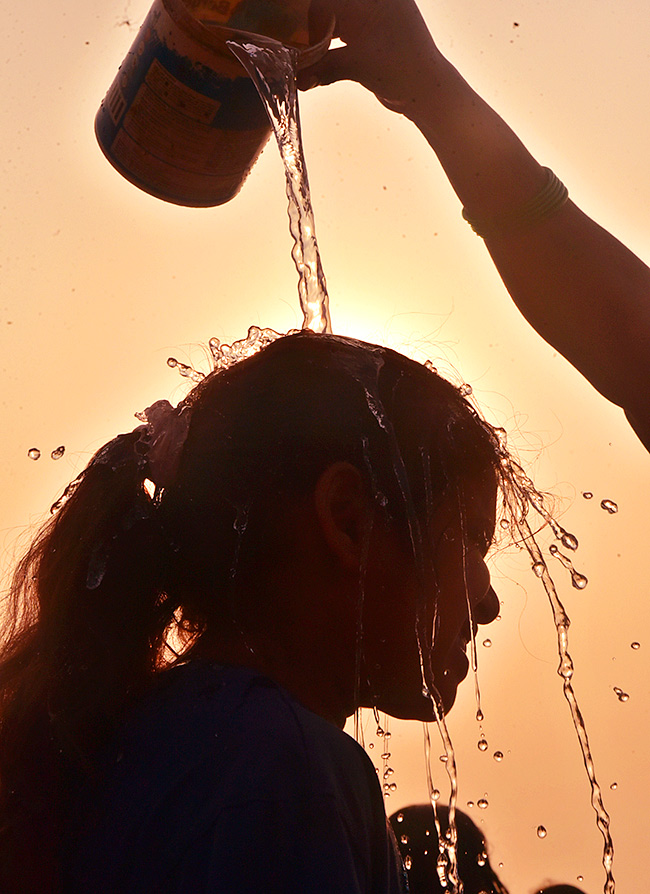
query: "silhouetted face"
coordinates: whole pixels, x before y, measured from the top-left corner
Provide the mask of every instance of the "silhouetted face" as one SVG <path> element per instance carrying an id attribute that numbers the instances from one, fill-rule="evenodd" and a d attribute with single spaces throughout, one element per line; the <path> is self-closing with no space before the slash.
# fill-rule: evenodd
<path id="1" fill-rule="evenodd" d="M 429 720 L 434 716 L 431 701 L 423 695 L 422 667 L 431 669 L 425 672 L 428 684 L 432 671 L 434 684 L 440 695 L 446 713 L 453 705 L 458 685 L 468 674 L 467 646 L 470 639 L 470 614 L 475 633 L 478 625 L 490 623 L 498 615 L 499 602 L 491 586 L 485 557 L 494 532 L 496 492 L 493 478 L 471 479 L 447 494 L 434 514 L 426 534 L 433 566 L 420 574 L 412 555 L 391 529 L 376 532 L 370 547 L 363 613 L 363 637 L 362 702 L 364 706 L 374 705 L 395 717 Z M 364 676 L 370 679 L 370 690 L 363 691 Z"/>

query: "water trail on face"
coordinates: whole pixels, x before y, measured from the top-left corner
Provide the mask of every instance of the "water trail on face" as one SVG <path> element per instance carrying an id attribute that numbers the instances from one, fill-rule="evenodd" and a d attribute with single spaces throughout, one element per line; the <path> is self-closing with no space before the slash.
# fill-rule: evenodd
<path id="1" fill-rule="evenodd" d="M 465 597 L 467 609 L 469 629 L 470 666 L 472 670 L 474 683 L 476 706 L 476 719 L 480 724 L 485 719 L 482 709 L 480 687 L 478 673 L 478 663 L 475 627 L 474 616 L 468 583 L 467 570 L 467 558 L 468 538 L 466 512 L 462 485 L 457 485 L 456 490 L 457 495 L 462 542 L 462 568 Z M 482 730 L 481 731 L 481 741 L 483 741 Z"/>
<path id="2" fill-rule="evenodd" d="M 520 535 L 521 542 L 532 560 L 533 571 L 543 584 L 551 606 L 558 639 L 558 650 L 560 661 L 558 672 L 562 679 L 564 695 L 569 705 L 573 722 L 581 748 L 583 760 L 591 788 L 591 803 L 596 815 L 596 823 L 604 841 L 602 862 L 605 872 L 604 894 L 615 894 L 615 881 L 612 873 L 614 850 L 610 829 L 610 818 L 603 804 L 601 788 L 596 778 L 594 762 L 584 721 L 572 685 L 574 666 L 568 647 L 568 634 L 570 620 L 558 596 L 556 588 L 527 518 L 527 505 L 533 505 L 538 511 L 543 499 L 523 470 L 504 453 L 501 460 L 504 485 L 502 489 L 505 506 L 511 520 Z M 556 536 L 569 549 L 576 548 L 568 544 L 578 542 L 555 522 L 551 527 Z M 550 519 L 550 515 L 544 506 L 543 518 Z M 557 549 L 549 552 L 557 554 Z"/>
<path id="3" fill-rule="evenodd" d="M 257 44 L 249 40 L 245 42 L 227 41 L 229 49 L 243 65 L 256 86 L 271 121 L 285 169 L 290 231 L 294 241 L 292 255 L 299 277 L 298 291 L 303 317 L 303 328 L 318 333 L 331 332 L 329 313 L 329 300 L 316 237 L 313 211 L 301 136 L 295 72 L 298 56 L 297 51 L 272 41 Z"/>

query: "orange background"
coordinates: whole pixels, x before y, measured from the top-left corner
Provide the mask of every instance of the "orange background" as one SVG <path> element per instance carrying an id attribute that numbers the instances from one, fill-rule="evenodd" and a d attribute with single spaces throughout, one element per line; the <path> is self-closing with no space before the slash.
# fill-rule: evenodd
<path id="1" fill-rule="evenodd" d="M 136 424 L 132 414 L 162 397 L 179 400 L 184 382 L 164 364 L 169 354 L 201 364 L 207 338 L 238 339 L 253 322 L 283 331 L 300 323 L 286 216 L 283 174 L 274 147 L 268 147 L 239 196 L 226 206 L 202 211 L 168 205 L 137 191 L 107 164 L 93 138 L 93 115 L 149 6 L 147 0 L 24 0 L 19 4 L 1 0 L 3 44 L 0 321 L 2 388 L 0 544 L 4 568 L 55 497 L 104 441 Z M 301 110 L 313 199 L 335 331 L 389 344 L 422 359 L 429 357 L 454 380 L 471 382 L 478 404 L 492 421 L 505 426 L 540 489 L 551 492 L 564 525 L 581 539 L 575 565 L 591 579 L 586 591 L 575 591 L 558 565 L 556 579 L 570 616 L 576 690 L 586 719 L 612 825 L 618 891 L 637 892 L 646 878 L 650 653 L 646 539 L 649 460 L 617 409 L 606 404 L 568 364 L 536 336 L 513 308 L 479 239 L 471 233 L 433 154 L 412 125 L 383 109 L 357 85 L 341 84 L 303 96 Z M 441 49 L 516 129 L 537 157 L 565 180 L 576 202 L 647 260 L 650 256 L 647 7 L 641 1 L 515 0 L 420 0 Z M 524 555 L 500 549 L 493 560 L 494 583 L 503 601 L 502 616 L 478 641 L 488 752 L 478 752 L 471 683 L 465 685 L 449 720 L 460 769 L 460 805 L 487 796 L 489 808 L 468 810 L 487 834 L 492 860 L 513 892 L 530 892 L 545 879 L 572 882 L 591 894 L 602 890 L 601 843 L 589 804 L 589 791 L 556 670 L 555 638 L 550 609 Z M 392 724 L 395 791 L 388 810 L 427 796 L 419 725 Z M 598 507 L 602 497 L 617 500 L 621 511 L 612 517 Z M 64 443 L 65 457 L 54 463 L 48 453 Z M 38 463 L 26 458 L 32 445 L 44 452 Z M 627 704 L 617 701 L 614 685 L 631 694 Z M 445 797 L 443 764 L 433 771 Z M 549 830 L 543 841 L 534 834 L 539 823 Z M 498 748 L 506 756 L 498 765 L 491 756 Z"/>

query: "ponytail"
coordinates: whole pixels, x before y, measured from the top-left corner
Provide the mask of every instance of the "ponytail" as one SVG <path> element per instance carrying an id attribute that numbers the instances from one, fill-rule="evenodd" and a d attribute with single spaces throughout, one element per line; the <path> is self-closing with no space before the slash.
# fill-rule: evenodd
<path id="1" fill-rule="evenodd" d="M 108 736 L 128 701 L 144 690 L 156 668 L 165 636 L 175 610 L 164 590 L 167 549 L 154 506 L 143 485 L 145 462 L 141 450 L 141 429 L 117 437 L 100 451 L 73 485 L 57 513 L 44 527 L 15 571 L 7 601 L 7 618 L 0 664 L 0 891 L 45 894 L 56 889 L 54 870 L 64 796 L 74 778 L 91 767 L 93 754 Z"/>

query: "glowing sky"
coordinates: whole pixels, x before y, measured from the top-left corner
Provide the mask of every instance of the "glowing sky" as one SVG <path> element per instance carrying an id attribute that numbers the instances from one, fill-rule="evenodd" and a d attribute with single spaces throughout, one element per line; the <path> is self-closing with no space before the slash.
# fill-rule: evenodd
<path id="1" fill-rule="evenodd" d="M 267 148 L 240 195 L 226 206 L 203 210 L 170 206 L 135 189 L 108 165 L 94 141 L 93 115 L 149 6 L 148 0 L 24 0 L 19 4 L 1 0 L 3 27 L 2 179 L 0 332 L 2 384 L 0 545 L 6 567 L 22 535 L 105 440 L 136 425 L 132 414 L 162 397 L 179 400 L 184 384 L 164 363 L 170 354 L 200 363 L 207 338 L 238 339 L 252 322 L 284 331 L 300 323 L 286 218 L 283 174 L 273 146 Z M 301 111 L 317 228 L 330 293 L 333 330 L 392 345 L 473 386 L 477 402 L 491 420 L 505 427 L 540 489 L 551 492 L 563 522 L 581 540 L 575 563 L 591 580 L 585 591 L 574 590 L 558 565 L 560 593 L 573 620 L 570 643 L 577 667 L 575 679 L 612 821 L 620 893 L 636 891 L 647 876 L 645 830 L 650 777 L 647 742 L 650 731 L 650 604 L 646 568 L 647 496 L 650 462 L 621 415 L 530 330 L 510 302 L 480 241 L 461 219 L 459 206 L 435 158 L 413 126 L 384 110 L 360 88 L 346 83 L 303 96 Z M 439 45 L 477 89 L 507 118 L 540 161 L 556 170 L 579 205 L 650 261 L 648 148 L 650 144 L 647 5 L 642 1 L 544 0 L 420 0 Z M 487 633 L 493 646 L 479 648 L 488 752 L 479 752 L 469 683 L 450 718 L 461 774 L 460 804 L 486 796 L 490 807 L 468 811 L 487 833 L 493 862 L 513 892 L 530 892 L 546 878 L 578 884 L 591 894 L 602 889 L 601 844 L 589 804 L 589 792 L 557 675 L 551 612 L 525 558 L 511 552 L 495 556 L 494 583 L 503 601 L 502 617 Z M 388 807 L 426 798 L 420 728 L 392 726 L 396 790 Z M 619 514 L 609 515 L 598 506 L 604 497 L 618 501 Z M 55 463 L 48 454 L 63 443 L 67 453 Z M 32 445 L 44 452 L 38 463 L 26 458 Z M 617 701 L 614 685 L 631 694 L 627 704 Z M 541 822 L 549 831 L 543 842 L 534 832 Z M 433 768 L 444 796 L 442 764 Z"/>

